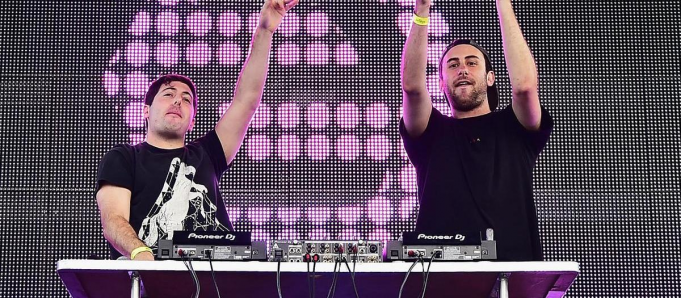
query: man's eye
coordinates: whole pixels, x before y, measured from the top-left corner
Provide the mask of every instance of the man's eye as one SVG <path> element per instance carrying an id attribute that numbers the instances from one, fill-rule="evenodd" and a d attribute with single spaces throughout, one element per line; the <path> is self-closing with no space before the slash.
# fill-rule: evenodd
<path id="1" fill-rule="evenodd" d="M 188 98 L 184 98 L 182 99 L 186 102 L 190 102 L 190 99 Z"/>
<path id="2" fill-rule="evenodd" d="M 469 62 L 468 65 L 473 66 L 477 65 L 477 62 Z"/>
<path id="3" fill-rule="evenodd" d="M 459 65 L 460 64 L 450 64 L 450 68 L 457 68 Z"/>

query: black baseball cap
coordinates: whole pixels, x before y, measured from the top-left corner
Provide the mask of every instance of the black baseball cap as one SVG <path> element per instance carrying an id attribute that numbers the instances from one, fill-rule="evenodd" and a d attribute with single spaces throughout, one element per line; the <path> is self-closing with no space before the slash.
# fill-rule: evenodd
<path id="1" fill-rule="evenodd" d="M 454 47 L 460 45 L 465 44 L 470 45 L 476 48 L 481 51 L 484 57 L 486 68 L 486 72 L 494 71 L 488 52 L 481 46 L 474 41 L 467 39 L 458 39 L 448 45 L 443 52 L 440 58 L 438 68 L 440 68 L 443 60 L 447 52 Z M 491 111 L 493 111 L 497 108 L 499 101 L 499 94 L 497 86 L 496 85 L 496 81 L 492 86 L 488 86 L 487 91 L 487 97 L 489 106 Z"/>

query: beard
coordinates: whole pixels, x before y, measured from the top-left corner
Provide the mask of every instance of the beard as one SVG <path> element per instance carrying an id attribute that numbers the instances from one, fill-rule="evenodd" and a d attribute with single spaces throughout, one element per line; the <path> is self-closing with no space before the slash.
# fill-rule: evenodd
<path id="1" fill-rule="evenodd" d="M 487 94 L 487 90 L 486 86 L 482 87 L 477 85 L 472 85 L 475 87 L 470 91 L 463 94 L 457 94 L 456 87 L 452 86 L 448 86 L 446 91 L 446 95 L 451 107 L 456 111 L 468 112 L 477 108 L 483 104 L 485 100 Z"/>

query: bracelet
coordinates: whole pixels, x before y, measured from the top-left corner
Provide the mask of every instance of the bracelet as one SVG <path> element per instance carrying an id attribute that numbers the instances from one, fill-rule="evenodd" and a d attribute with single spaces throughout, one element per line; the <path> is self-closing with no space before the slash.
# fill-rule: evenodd
<path id="1" fill-rule="evenodd" d="M 146 246 L 142 246 L 135 249 L 131 252 L 131 260 L 134 260 L 136 256 L 140 253 L 145 252 L 149 252 L 153 254 L 153 250 L 150 248 Z"/>
<path id="2" fill-rule="evenodd" d="M 413 16 L 413 22 L 418 25 L 423 26 L 425 26 L 429 24 L 429 18 L 427 17 L 421 17 L 415 14 Z"/>

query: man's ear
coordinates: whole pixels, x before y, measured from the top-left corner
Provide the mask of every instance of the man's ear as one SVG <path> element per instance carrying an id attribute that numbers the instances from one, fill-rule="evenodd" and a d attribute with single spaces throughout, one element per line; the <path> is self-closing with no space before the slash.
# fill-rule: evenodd
<path id="1" fill-rule="evenodd" d="M 490 71 L 487 73 L 486 80 L 487 86 L 492 86 L 495 82 L 495 75 L 494 71 Z"/>
<path id="2" fill-rule="evenodd" d="M 194 116 L 189 124 L 188 131 L 189 132 L 190 130 L 191 132 L 195 124 L 196 117 Z"/>
<path id="3" fill-rule="evenodd" d="M 149 105 L 145 105 L 143 109 L 143 116 L 145 121 L 148 121 L 149 115 L 149 111 L 150 107 Z"/>

